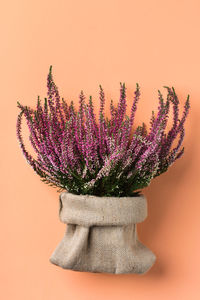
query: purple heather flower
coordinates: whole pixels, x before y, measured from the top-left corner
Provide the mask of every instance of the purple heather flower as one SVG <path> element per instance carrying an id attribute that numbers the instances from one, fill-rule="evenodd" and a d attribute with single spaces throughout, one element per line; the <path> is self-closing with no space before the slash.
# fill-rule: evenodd
<path id="1" fill-rule="evenodd" d="M 118 190 L 113 190 L 116 182 L 116 189 L 121 186 L 121 192 L 126 195 L 128 184 L 135 190 L 149 184 L 151 179 L 166 171 L 184 152 L 182 145 L 185 133 L 184 124 L 188 115 L 190 106 L 189 95 L 185 103 L 182 116 L 179 120 L 179 101 L 174 88 L 165 87 L 168 91 L 166 102 L 158 89 L 158 114 L 152 112 L 149 131 L 144 123 L 138 126 L 134 126 L 135 115 L 140 96 L 140 89 L 137 83 L 131 108 L 130 116 L 126 115 L 127 100 L 125 83 L 120 83 L 120 98 L 116 108 L 111 99 L 110 106 L 110 120 L 105 115 L 105 95 L 101 84 L 99 94 L 100 107 L 98 117 L 95 116 L 93 103 L 91 95 L 87 104 L 82 90 L 79 96 L 79 109 L 75 108 L 73 101 L 69 104 L 59 95 L 58 89 L 54 82 L 52 74 L 52 66 L 47 77 L 47 97 L 42 105 L 39 95 L 35 110 L 17 103 L 21 111 L 17 119 L 17 136 L 21 148 L 26 160 L 43 181 L 75 193 L 100 193 L 105 178 L 112 184 L 106 186 L 111 192 L 106 190 L 102 192 L 118 196 Z M 22 120 L 23 115 L 26 120 L 30 134 L 29 139 L 38 159 L 33 158 L 26 150 L 21 134 Z M 166 129 L 171 105 L 173 110 L 173 124 L 167 133 Z M 172 144 L 178 136 L 178 143 L 173 149 Z"/>

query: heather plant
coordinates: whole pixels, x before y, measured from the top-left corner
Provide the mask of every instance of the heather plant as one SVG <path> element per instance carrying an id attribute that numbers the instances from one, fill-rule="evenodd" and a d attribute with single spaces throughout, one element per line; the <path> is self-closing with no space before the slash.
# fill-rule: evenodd
<path id="1" fill-rule="evenodd" d="M 27 161 L 43 182 L 59 188 L 59 191 L 66 190 L 75 194 L 85 194 L 101 196 L 114 196 L 118 197 L 139 195 L 140 189 L 148 186 L 152 179 L 167 171 L 174 162 L 183 155 L 184 151 L 182 144 L 185 132 L 184 125 L 190 107 L 188 95 L 181 118 L 179 118 L 179 101 L 175 89 L 165 86 L 167 93 L 166 101 L 158 89 L 158 98 L 159 102 L 157 115 L 153 111 L 150 121 L 150 127 L 148 131 L 145 123 L 134 128 L 134 121 L 140 94 L 140 86 L 136 84 L 130 116 L 126 115 L 127 100 L 125 83 L 120 83 L 120 96 L 117 107 L 110 100 L 110 118 L 106 117 L 104 112 L 105 104 L 105 95 L 101 84 L 99 92 L 100 106 L 98 120 L 95 114 L 92 97 L 86 103 L 83 91 L 79 94 L 79 108 L 75 109 L 73 101 L 68 104 L 59 94 L 58 89 L 54 82 L 52 74 L 52 65 L 47 76 L 47 96 L 42 103 L 38 95 L 36 110 L 18 103 L 20 110 L 17 120 L 17 135 L 21 149 Z M 30 132 L 29 139 L 37 157 L 36 159 L 26 150 L 21 133 L 22 119 L 24 115 Z M 167 133 L 166 128 L 170 111 L 172 106 L 173 124 Z M 172 146 L 175 140 L 176 146 Z"/>

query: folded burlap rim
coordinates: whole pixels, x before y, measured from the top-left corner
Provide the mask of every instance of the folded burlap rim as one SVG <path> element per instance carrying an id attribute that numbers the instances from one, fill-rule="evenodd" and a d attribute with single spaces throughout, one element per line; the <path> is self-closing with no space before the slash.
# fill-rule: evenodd
<path id="1" fill-rule="evenodd" d="M 75 224 L 85 226 L 87 227 L 92 226 L 101 226 L 116 225 L 120 226 L 127 225 L 134 223 L 138 223 L 143 221 L 147 216 L 147 201 L 144 195 L 133 197 L 102 197 L 90 195 L 76 195 L 65 191 L 60 194 L 60 208 L 59 215 L 60 219 L 63 223 L 70 224 Z"/>

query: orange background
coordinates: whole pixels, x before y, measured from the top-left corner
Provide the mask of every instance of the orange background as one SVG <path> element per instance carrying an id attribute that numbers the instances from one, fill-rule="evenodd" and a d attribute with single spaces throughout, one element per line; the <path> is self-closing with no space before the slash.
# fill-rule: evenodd
<path id="1" fill-rule="evenodd" d="M 0 251 L 1 265 L 0 269 L 1 299 L 30 300 L 115 300 L 200 299 L 200 281 L 199 277 L 200 261 L 200 242 L 199 235 L 200 223 L 199 172 L 200 163 L 199 159 L 200 143 L 199 129 L 200 91 L 199 77 L 200 71 L 200 2 L 195 0 L 157 1 L 105 0 L 63 1 L 19 0 L 4 2 L 1 6 L 0 18 L 1 26 L 1 71 L 1 115 L 0 120 L 1 138 L 0 163 L 1 167 L 0 236 Z M 157 89 L 164 93 L 163 85 L 174 86 L 181 103 L 181 110 L 188 94 L 190 94 L 192 108 L 186 124 L 185 155 L 165 173 L 155 180 L 143 191 L 148 200 L 148 218 L 138 226 L 139 236 L 142 242 L 156 253 L 157 261 L 150 271 L 144 275 L 118 275 L 83 273 L 64 270 L 50 263 L 49 258 L 65 231 L 65 225 L 60 222 L 58 216 L 58 194 L 56 190 L 43 183 L 26 162 L 19 147 L 16 137 L 17 99 L 23 104 L 35 107 L 38 94 L 43 98 L 46 96 L 46 79 L 51 63 L 53 67 L 53 75 L 61 95 L 67 100 L 73 99 L 76 104 L 82 88 L 87 96 L 93 95 L 98 110 L 98 88 L 101 83 L 109 101 L 111 97 L 117 102 L 119 95 L 119 82 L 126 82 L 129 104 L 131 103 L 136 82 L 140 84 L 142 94 L 137 114 L 137 123 L 148 122 L 152 109 L 157 110 Z M 26 128 L 23 133 L 27 137 Z"/>

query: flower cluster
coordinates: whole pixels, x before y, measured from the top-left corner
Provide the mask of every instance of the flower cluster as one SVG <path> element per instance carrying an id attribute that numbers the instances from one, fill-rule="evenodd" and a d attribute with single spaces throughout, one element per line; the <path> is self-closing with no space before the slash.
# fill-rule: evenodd
<path id="1" fill-rule="evenodd" d="M 166 171 L 175 161 L 183 155 L 184 149 L 182 145 L 185 132 L 184 125 L 190 107 L 188 95 L 181 118 L 179 118 L 179 101 L 174 89 L 164 86 L 167 90 L 167 98 L 164 102 L 162 94 L 158 89 L 159 106 L 157 115 L 152 111 L 149 131 L 144 123 L 134 129 L 133 126 L 138 103 L 140 96 L 140 88 L 137 83 L 133 99 L 130 116 L 126 116 L 126 89 L 125 84 L 120 83 L 120 98 L 116 108 L 110 101 L 110 120 L 104 114 L 105 102 L 105 95 L 101 84 L 99 93 L 100 105 L 98 120 L 95 115 L 92 97 L 90 96 L 87 104 L 82 90 L 79 97 L 79 106 L 76 110 L 72 101 L 68 104 L 59 94 L 58 89 L 54 82 L 52 74 L 52 66 L 50 66 L 47 82 L 47 96 L 42 104 L 39 96 L 36 109 L 32 109 L 19 103 L 20 112 L 17 119 L 17 136 L 23 153 L 27 161 L 44 182 L 60 189 L 65 189 L 74 194 L 86 194 L 102 196 L 133 196 L 139 193 L 139 190 L 149 185 L 152 179 Z M 33 148 L 38 158 L 33 158 L 26 150 L 21 132 L 23 114 L 25 118 L 30 132 L 29 139 Z M 173 112 L 173 125 L 167 133 L 166 129 L 171 105 Z M 177 143 L 175 147 L 172 146 L 175 139 Z"/>

